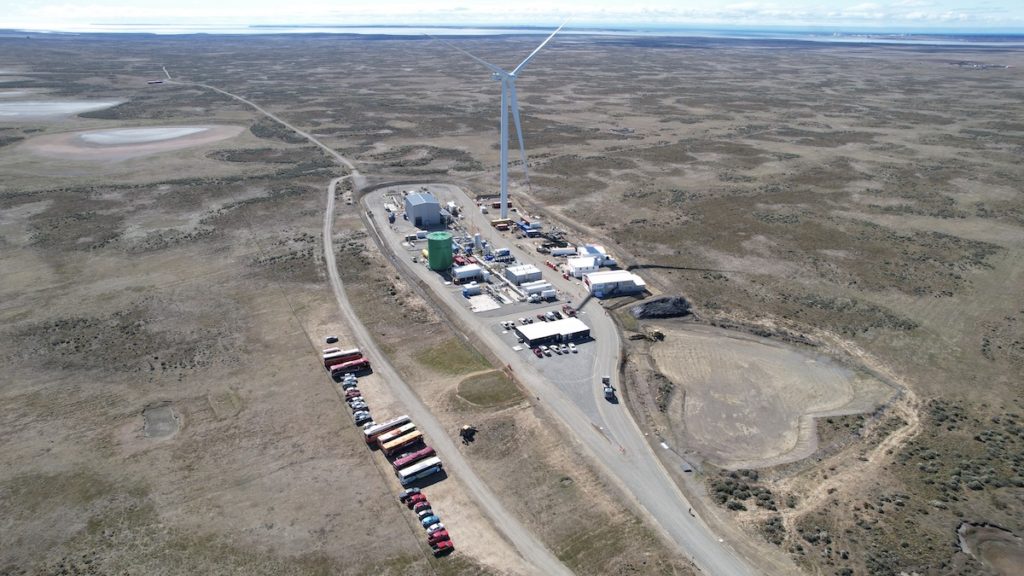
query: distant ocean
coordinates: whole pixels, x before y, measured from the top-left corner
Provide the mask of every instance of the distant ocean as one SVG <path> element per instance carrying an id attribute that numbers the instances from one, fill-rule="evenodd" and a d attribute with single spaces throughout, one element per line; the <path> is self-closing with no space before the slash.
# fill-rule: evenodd
<path id="1" fill-rule="evenodd" d="M 843 43 L 1024 47 L 1024 31 L 993 32 L 919 31 L 904 33 L 880 31 L 847 31 L 822 28 L 810 29 L 782 28 L 710 28 L 653 26 L 617 27 L 603 27 L 569 26 L 561 32 L 566 35 L 595 35 L 629 37 L 685 37 L 719 39 L 764 40 Z M 202 34 L 213 35 L 332 34 L 378 36 L 419 36 L 426 34 L 441 36 L 468 36 L 548 34 L 554 27 L 420 26 L 384 25 L 380 26 L 300 25 L 248 25 L 199 27 L 187 25 L 142 24 L 136 25 L 111 24 L 95 24 L 70 31 L 32 30 L 0 30 L 0 37 L 7 37 L 37 34 L 87 34 L 102 33 L 178 35 Z"/>

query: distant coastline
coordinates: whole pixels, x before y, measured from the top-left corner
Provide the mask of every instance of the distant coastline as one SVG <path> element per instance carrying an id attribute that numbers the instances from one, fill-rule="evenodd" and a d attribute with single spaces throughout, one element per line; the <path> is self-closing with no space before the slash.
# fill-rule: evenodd
<path id="1" fill-rule="evenodd" d="M 629 37 L 662 37 L 749 40 L 767 40 L 807 42 L 873 44 L 964 46 L 1024 47 L 1024 31 L 975 31 L 969 32 L 920 30 L 904 32 L 881 30 L 847 30 L 822 27 L 812 28 L 770 28 L 651 26 L 571 26 L 562 31 L 566 35 Z M 513 26 L 335 25 L 331 24 L 200 26 L 166 24 L 107 24 L 99 23 L 73 30 L 17 29 L 0 30 L 0 38 L 29 36 L 106 34 L 193 35 L 244 35 L 319 34 L 372 36 L 420 36 L 426 34 L 441 36 L 498 36 L 548 33 L 552 27 L 531 25 Z"/>

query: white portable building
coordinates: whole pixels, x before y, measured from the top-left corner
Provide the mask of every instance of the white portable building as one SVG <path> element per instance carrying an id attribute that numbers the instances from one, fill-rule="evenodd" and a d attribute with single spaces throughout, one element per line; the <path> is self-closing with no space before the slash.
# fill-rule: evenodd
<path id="1" fill-rule="evenodd" d="M 584 275 L 584 283 L 595 297 L 600 298 L 641 293 L 646 290 L 646 283 L 637 275 L 625 270 L 612 270 L 595 272 Z"/>
<path id="2" fill-rule="evenodd" d="M 542 279 L 541 271 L 535 266 L 531 264 L 522 264 L 524 265 L 509 266 L 505 271 L 505 277 L 515 285 L 519 285 L 528 282 L 540 280 Z"/>
<path id="3" fill-rule="evenodd" d="M 599 267 L 596 257 L 591 256 L 579 256 L 567 258 L 567 265 L 568 271 L 573 277 L 580 278 L 585 274 L 598 271 Z"/>

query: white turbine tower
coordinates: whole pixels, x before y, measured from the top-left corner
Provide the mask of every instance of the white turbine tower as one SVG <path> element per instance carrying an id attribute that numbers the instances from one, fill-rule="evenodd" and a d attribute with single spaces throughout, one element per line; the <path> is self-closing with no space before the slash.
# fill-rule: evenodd
<path id="1" fill-rule="evenodd" d="M 448 42 L 441 41 L 490 69 L 494 80 L 501 82 L 500 155 L 500 218 L 504 219 L 508 218 L 508 119 L 510 107 L 517 135 L 525 178 L 528 183 L 528 175 L 525 148 L 519 114 L 519 109 L 515 83 L 517 76 L 529 62 L 566 24 L 564 23 L 553 32 L 517 66 L 510 72 L 483 60 Z"/>

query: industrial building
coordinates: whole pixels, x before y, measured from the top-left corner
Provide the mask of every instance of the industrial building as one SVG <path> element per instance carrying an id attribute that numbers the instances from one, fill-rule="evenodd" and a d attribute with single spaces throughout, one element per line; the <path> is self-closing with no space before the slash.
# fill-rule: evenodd
<path id="1" fill-rule="evenodd" d="M 592 244 L 587 244 L 577 248 L 577 255 L 583 257 L 594 257 L 598 267 L 605 266 L 615 266 L 616 264 L 615 260 L 609 256 L 603 246 Z"/>
<path id="2" fill-rule="evenodd" d="M 593 296 L 600 298 L 641 293 L 646 290 L 646 283 L 637 275 L 625 270 L 614 270 L 594 272 L 584 275 L 584 282 Z"/>
<path id="3" fill-rule="evenodd" d="M 455 267 L 452 270 L 452 278 L 457 283 L 463 283 L 475 280 L 485 280 L 485 271 L 479 264 L 468 264 L 467 265 Z"/>
<path id="4" fill-rule="evenodd" d="M 505 271 L 505 277 L 511 282 L 516 285 L 539 280 L 542 278 L 541 271 L 535 266 L 531 264 L 522 264 L 524 265 L 509 266 Z"/>
<path id="5" fill-rule="evenodd" d="M 568 257 L 567 262 L 568 272 L 574 277 L 581 278 L 586 274 L 598 271 L 599 267 L 596 257 L 590 256 Z"/>
<path id="6" fill-rule="evenodd" d="M 428 263 L 430 269 L 436 271 L 444 271 L 451 268 L 453 261 L 452 234 L 445 231 L 430 232 L 426 237 L 427 241 Z"/>
<path id="7" fill-rule="evenodd" d="M 566 342 L 590 338 L 590 328 L 578 318 L 566 318 L 561 320 L 522 325 L 516 325 L 515 330 L 516 334 L 532 347 L 553 342 Z"/>
<path id="8" fill-rule="evenodd" d="M 405 211 L 407 219 L 415 226 L 419 228 L 427 228 L 439 226 L 441 223 L 441 215 L 439 202 L 432 194 L 423 192 L 412 192 L 405 195 Z"/>

